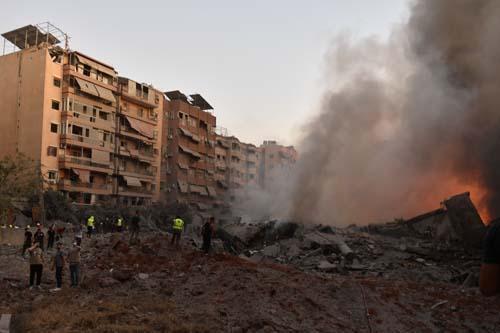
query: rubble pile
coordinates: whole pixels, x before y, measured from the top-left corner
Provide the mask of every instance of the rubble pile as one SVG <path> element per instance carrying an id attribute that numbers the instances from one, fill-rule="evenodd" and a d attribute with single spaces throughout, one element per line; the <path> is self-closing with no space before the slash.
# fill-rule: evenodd
<path id="1" fill-rule="evenodd" d="M 313 226 L 299 225 L 289 222 L 271 221 L 254 224 L 234 223 L 223 227 L 219 234 L 223 238 L 226 248 L 253 262 L 273 261 L 279 263 L 290 264 L 302 270 L 325 273 L 354 274 L 358 276 L 400 277 L 420 281 L 435 281 L 450 282 L 467 286 L 477 286 L 480 261 L 479 245 L 485 228 L 468 194 L 464 193 L 452 197 L 444 201 L 444 207 L 411 219 L 364 227 L 337 228 L 326 226 Z M 261 235 L 272 235 L 265 238 Z"/>

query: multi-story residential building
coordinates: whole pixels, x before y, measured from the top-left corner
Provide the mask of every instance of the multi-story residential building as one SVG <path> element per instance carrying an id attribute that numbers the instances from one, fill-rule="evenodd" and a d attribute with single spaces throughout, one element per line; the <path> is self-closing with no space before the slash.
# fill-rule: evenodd
<path id="1" fill-rule="evenodd" d="M 216 156 L 216 170 L 217 190 L 221 198 L 228 199 L 234 199 L 234 195 L 240 190 L 245 188 L 259 185 L 258 179 L 260 163 L 260 149 L 250 143 L 241 142 L 237 137 L 225 135 L 217 135 Z"/>
<path id="2" fill-rule="evenodd" d="M 213 109 L 207 101 L 199 94 L 187 96 L 179 91 L 165 92 L 166 98 L 164 104 L 164 128 L 163 143 L 166 148 L 163 153 L 164 157 L 162 171 L 163 183 L 162 190 L 167 201 L 192 204 L 203 210 L 215 203 L 217 195 L 215 188 L 215 145 L 216 139 L 215 134 L 216 118 L 209 110 Z"/>
<path id="3" fill-rule="evenodd" d="M 61 190 L 76 203 L 91 204 L 122 197 L 131 204 L 141 204 L 158 198 L 159 190 L 154 185 L 159 182 L 159 174 L 160 154 L 153 154 L 160 149 L 161 115 L 155 116 L 162 107 L 160 94 L 149 86 L 141 85 L 141 96 L 136 95 L 136 85 L 134 81 L 133 97 L 129 97 L 128 82 L 118 76 L 113 67 L 77 51 L 67 49 L 67 35 L 48 23 L 42 26 L 27 26 L 1 35 L 14 46 L 14 52 L 0 56 L 0 106 L 3 117 L 0 123 L 0 156 L 22 153 L 40 162 L 42 173 L 50 187 Z M 142 118 L 122 112 L 125 103 L 142 106 L 146 115 Z M 131 149 L 138 150 L 136 155 L 125 156 L 121 147 L 129 148 L 129 141 Z M 66 39 L 65 48 L 59 46 L 61 39 Z M 131 165 L 138 169 L 129 170 L 129 159 Z"/>
<path id="4" fill-rule="evenodd" d="M 290 172 L 293 166 L 296 162 L 298 156 L 297 152 L 293 146 L 283 146 L 274 141 L 264 141 L 260 148 L 260 157 L 259 180 L 261 187 L 267 188 L 268 186 L 277 175 L 282 175 Z"/>
<path id="5" fill-rule="evenodd" d="M 153 86 L 139 83 L 124 77 L 118 77 L 118 102 L 119 106 L 117 114 L 117 134 L 115 153 L 115 174 L 116 178 L 115 190 L 118 195 L 125 203 L 139 204 L 158 200 L 160 192 L 160 176 L 162 135 L 163 105 L 163 93 L 157 90 Z"/>

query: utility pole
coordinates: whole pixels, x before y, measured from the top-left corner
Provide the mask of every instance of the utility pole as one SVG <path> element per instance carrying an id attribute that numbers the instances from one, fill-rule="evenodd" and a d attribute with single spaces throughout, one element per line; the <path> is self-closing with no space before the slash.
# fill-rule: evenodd
<path id="1" fill-rule="evenodd" d="M 39 200 L 40 212 L 40 224 L 43 226 L 45 223 L 45 216 L 44 195 L 44 180 L 42 172 L 42 165 L 40 160 L 37 164 L 38 184 L 39 188 L 38 189 Z"/>

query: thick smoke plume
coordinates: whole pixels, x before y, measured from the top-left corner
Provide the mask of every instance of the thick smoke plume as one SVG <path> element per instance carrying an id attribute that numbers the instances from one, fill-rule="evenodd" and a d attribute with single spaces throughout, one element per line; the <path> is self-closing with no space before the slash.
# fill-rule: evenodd
<path id="1" fill-rule="evenodd" d="M 371 39 L 354 42 L 345 36 L 337 38 L 327 56 L 327 76 L 328 88 L 323 98 L 320 115 L 307 126 L 304 140 L 299 148 L 300 158 L 296 185 L 293 195 L 291 215 L 297 220 L 333 224 L 366 223 L 406 217 L 435 208 L 442 199 L 454 194 L 469 191 L 484 218 L 500 216 L 500 44 L 497 39 L 500 28 L 500 0 L 423 0 L 412 3 L 409 21 L 395 31 L 386 43 Z"/>

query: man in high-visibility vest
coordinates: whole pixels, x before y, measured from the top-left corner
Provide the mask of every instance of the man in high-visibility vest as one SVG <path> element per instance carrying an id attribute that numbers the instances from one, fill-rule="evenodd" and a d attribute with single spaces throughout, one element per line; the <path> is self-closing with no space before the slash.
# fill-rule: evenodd
<path id="1" fill-rule="evenodd" d="M 119 216 L 116 223 L 117 229 L 117 231 L 121 233 L 123 229 L 123 219 L 120 215 L 120 218 Z"/>
<path id="2" fill-rule="evenodd" d="M 173 224 L 172 226 L 173 230 L 173 234 L 171 242 L 171 244 L 179 245 L 181 234 L 184 228 L 184 221 L 177 215 L 173 220 Z"/>
<path id="3" fill-rule="evenodd" d="M 88 238 L 91 238 L 92 233 L 95 226 L 95 220 L 93 215 L 90 215 L 87 220 L 87 234 Z"/>

